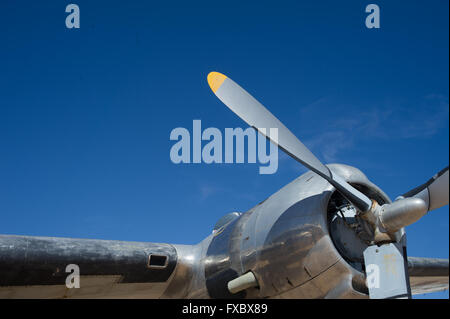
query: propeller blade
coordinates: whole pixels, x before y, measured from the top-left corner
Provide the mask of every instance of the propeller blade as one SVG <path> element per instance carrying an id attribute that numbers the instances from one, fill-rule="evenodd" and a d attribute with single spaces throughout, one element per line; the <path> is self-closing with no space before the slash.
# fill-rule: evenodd
<path id="1" fill-rule="evenodd" d="M 216 72 L 212 72 L 207 76 L 208 83 L 214 93 L 224 104 L 249 125 L 269 139 L 287 154 L 299 162 L 331 183 L 336 189 L 362 212 L 366 212 L 371 208 L 372 202 L 369 198 L 348 184 L 344 179 L 337 175 L 333 176 L 330 170 L 318 160 L 302 142 L 294 135 L 269 111 L 246 91 L 232 80 L 221 73 Z M 278 128 L 278 140 L 271 139 L 269 132 L 271 128 Z"/>
<path id="2" fill-rule="evenodd" d="M 390 243 L 379 246 L 373 245 L 368 247 L 364 252 L 364 259 L 366 271 L 366 281 L 371 299 L 384 299 L 393 298 L 400 299 L 411 298 L 411 294 L 408 271 L 407 264 L 406 252 L 401 243 Z"/>
<path id="3" fill-rule="evenodd" d="M 421 186 L 417 187 L 403 195 L 404 198 L 408 197 L 412 197 L 419 198 L 425 201 L 428 207 L 428 212 L 433 210 L 449 204 L 449 168 L 448 166 L 442 170 Z"/>

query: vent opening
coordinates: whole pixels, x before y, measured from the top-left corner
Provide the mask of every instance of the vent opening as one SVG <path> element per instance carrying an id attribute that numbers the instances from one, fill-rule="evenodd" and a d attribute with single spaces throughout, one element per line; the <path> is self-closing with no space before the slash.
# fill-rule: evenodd
<path id="1" fill-rule="evenodd" d="M 151 268 L 165 268 L 167 265 L 168 260 L 167 256 L 163 255 L 150 254 L 149 256 L 148 267 Z"/>

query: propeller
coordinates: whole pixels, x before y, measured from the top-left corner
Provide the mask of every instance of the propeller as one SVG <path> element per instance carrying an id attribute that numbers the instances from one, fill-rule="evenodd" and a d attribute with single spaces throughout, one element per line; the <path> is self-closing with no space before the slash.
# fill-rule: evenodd
<path id="1" fill-rule="evenodd" d="M 401 196 L 398 197 L 394 203 L 383 205 L 379 210 L 376 217 L 380 228 L 389 233 L 394 233 L 402 228 L 412 224 L 420 219 L 428 212 L 441 207 L 449 203 L 449 176 L 448 167 L 446 167 L 421 186 L 417 187 Z"/>
<path id="2" fill-rule="evenodd" d="M 209 84 L 212 90 L 219 99 L 238 116 L 248 124 L 274 143 L 288 155 L 302 164 L 325 179 L 331 184 L 358 209 L 363 212 L 369 211 L 373 203 L 369 198 L 347 183 L 344 179 L 337 175 L 333 175 L 329 169 L 319 161 L 301 141 L 294 135 L 271 113 L 260 103 L 241 87 L 232 80 L 221 73 L 215 72 L 210 72 L 207 78 Z M 278 137 L 276 141 L 268 134 L 271 128 L 278 128 Z"/>
<path id="3" fill-rule="evenodd" d="M 314 156 L 308 148 L 266 108 L 235 82 L 223 74 L 216 72 L 210 72 L 207 78 L 208 83 L 213 92 L 224 104 L 244 121 L 276 145 L 287 154 L 329 182 L 348 200 L 357 208 L 362 219 L 372 226 L 374 234 L 372 244 L 364 252 L 364 257 L 368 282 L 369 294 L 370 298 L 401 298 L 410 297 L 409 278 L 407 271 L 406 248 L 404 237 L 401 237 L 401 229 L 417 221 L 429 211 L 448 204 L 449 200 L 449 186 L 448 167 L 437 174 L 426 183 L 401 196 L 394 202 L 380 206 L 376 201 L 372 200 L 349 184 L 340 175 L 334 174 Z M 275 128 L 279 131 L 276 138 L 270 136 L 270 130 Z M 372 278 L 375 284 L 370 284 Z"/>
<path id="4" fill-rule="evenodd" d="M 422 199 L 427 205 L 427 210 L 430 211 L 449 204 L 449 167 L 447 166 L 435 175 L 425 183 L 418 187 L 417 187 L 401 196 L 400 198 L 414 197 Z"/>
<path id="5" fill-rule="evenodd" d="M 364 252 L 364 259 L 367 277 L 367 284 L 369 291 L 370 299 L 398 298 L 410 298 L 411 296 L 407 263 L 406 243 L 389 243 L 381 245 L 372 245 L 366 248 Z M 421 186 L 417 187 L 401 196 L 392 204 L 383 205 L 378 214 L 379 221 L 383 228 L 389 232 L 395 232 L 402 228 L 415 222 L 425 215 L 429 211 L 448 205 L 449 201 L 449 174 L 448 167 L 446 167 Z"/>

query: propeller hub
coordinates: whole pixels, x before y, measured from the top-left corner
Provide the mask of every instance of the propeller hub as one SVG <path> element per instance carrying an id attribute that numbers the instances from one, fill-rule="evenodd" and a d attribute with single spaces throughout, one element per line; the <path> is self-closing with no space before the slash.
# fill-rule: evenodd
<path id="1" fill-rule="evenodd" d="M 395 234 L 401 229 L 417 221 L 427 213 L 428 209 L 427 204 L 421 198 L 403 198 L 391 203 L 385 204 L 381 206 L 374 200 L 370 210 L 359 215 L 374 228 L 374 242 L 377 243 L 389 241 L 396 241 Z"/>

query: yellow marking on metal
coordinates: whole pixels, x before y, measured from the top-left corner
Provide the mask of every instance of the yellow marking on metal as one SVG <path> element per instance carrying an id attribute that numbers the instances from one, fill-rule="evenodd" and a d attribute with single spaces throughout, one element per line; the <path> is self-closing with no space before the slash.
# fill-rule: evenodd
<path id="1" fill-rule="evenodd" d="M 384 259 L 385 267 L 386 271 L 392 273 L 393 275 L 397 275 L 397 270 L 395 266 L 394 267 L 395 259 L 396 259 L 394 254 L 386 254 L 385 256 L 384 254 Z"/>
<path id="2" fill-rule="evenodd" d="M 207 80 L 210 87 L 215 94 L 217 90 L 218 90 L 223 83 L 227 77 L 224 75 L 218 72 L 210 72 L 207 77 Z"/>
<path id="3" fill-rule="evenodd" d="M 214 237 L 215 237 L 222 233 L 227 225 L 225 225 L 216 230 L 213 236 Z"/>

